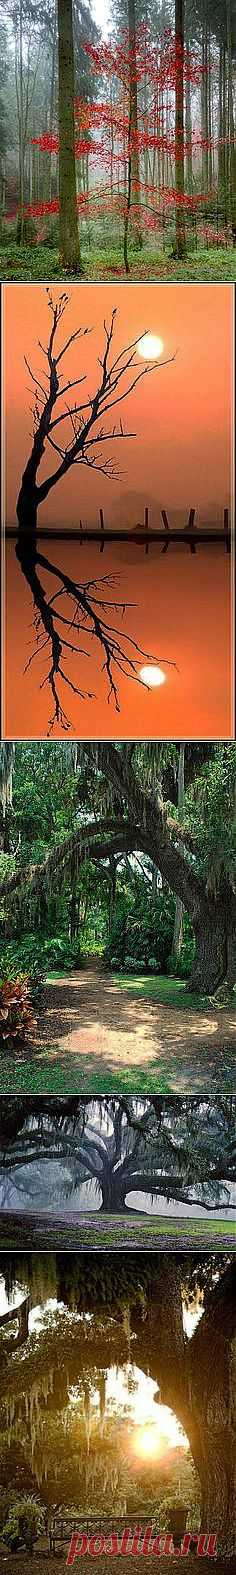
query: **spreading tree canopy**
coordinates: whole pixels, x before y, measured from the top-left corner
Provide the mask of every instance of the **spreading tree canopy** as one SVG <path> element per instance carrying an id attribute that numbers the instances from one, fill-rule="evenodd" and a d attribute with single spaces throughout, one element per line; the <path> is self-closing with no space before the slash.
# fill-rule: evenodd
<path id="1" fill-rule="evenodd" d="M 114 1362 L 130 1362 L 154 1379 L 158 1387 L 156 1396 L 174 1412 L 187 1435 L 201 1487 L 202 1530 L 216 1533 L 220 1552 L 226 1566 L 235 1560 L 235 1519 L 234 1514 L 235 1462 L 235 1267 L 233 1260 L 195 1257 L 183 1263 L 183 1258 L 143 1254 L 113 1256 L 96 1254 L 92 1257 L 57 1253 L 54 1258 L 16 1255 L 2 1256 L 1 1266 L 8 1288 L 17 1282 L 30 1291 L 33 1305 L 44 1304 L 48 1296 L 55 1296 L 74 1316 L 60 1320 L 54 1315 L 37 1334 L 25 1341 L 12 1362 L 10 1351 L 4 1363 L 0 1379 L 1 1431 L 8 1435 L 8 1441 L 22 1433 L 27 1416 L 28 1436 L 32 1438 L 32 1456 L 39 1439 L 47 1445 L 47 1439 L 42 1429 L 42 1412 L 54 1406 L 63 1413 L 68 1402 L 70 1384 L 96 1378 L 96 1388 Z M 190 1338 L 185 1334 L 183 1307 L 198 1304 L 201 1296 L 201 1315 Z"/>
<path id="2" fill-rule="evenodd" d="M 178 745 L 121 745 L 105 744 L 61 745 L 60 761 L 68 762 L 70 777 L 73 760 L 75 770 L 73 812 L 65 834 L 61 823 L 54 821 L 53 836 L 44 856 L 38 849 L 37 862 L 31 863 L 31 850 L 28 843 L 28 868 L 20 849 L 13 869 L 3 868 L 2 889 L 9 919 L 13 903 L 18 905 L 19 923 L 29 922 L 29 904 L 35 903 L 35 915 L 50 890 L 57 890 L 59 880 L 71 881 L 76 855 L 76 880 L 86 858 L 104 871 L 113 853 L 121 859 L 128 853 L 140 852 L 145 854 L 175 898 L 179 898 L 190 920 L 195 940 L 195 951 L 191 980 L 198 993 L 212 993 L 226 983 L 231 991 L 236 979 L 236 909 L 235 886 L 236 851 L 235 795 L 236 773 L 236 747 L 233 743 L 204 746 L 192 745 L 186 747 L 186 779 L 183 805 L 178 819 Z M 38 761 L 37 748 L 42 752 L 42 761 L 53 760 L 46 745 L 27 745 L 29 762 Z"/>
<path id="3" fill-rule="evenodd" d="M 206 1210 L 215 1208 L 217 1212 L 231 1206 L 232 1185 L 236 1178 L 235 1100 L 231 1098 L 206 1099 L 197 1097 L 137 1099 L 123 1096 L 114 1098 L 104 1097 L 98 1100 L 78 1099 L 23 1099 L 5 1100 L 0 1118 L 0 1178 L 5 1186 L 5 1207 L 13 1184 L 16 1191 L 19 1177 L 20 1196 L 28 1202 L 37 1183 L 38 1168 L 44 1160 L 58 1161 L 62 1197 L 71 1197 L 81 1183 L 90 1182 L 101 1196 L 103 1209 L 113 1214 L 124 1208 L 128 1194 L 144 1192 L 151 1205 L 156 1197 L 162 1196 L 175 1206 L 180 1202 L 190 1206 L 196 1202 Z"/>

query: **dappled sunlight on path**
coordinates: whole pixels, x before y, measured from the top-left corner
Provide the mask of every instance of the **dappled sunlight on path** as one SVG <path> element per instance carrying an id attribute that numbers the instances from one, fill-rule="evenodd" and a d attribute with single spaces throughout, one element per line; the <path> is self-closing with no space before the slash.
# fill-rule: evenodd
<path id="1" fill-rule="evenodd" d="M 117 1074 L 134 1067 L 141 1069 L 156 1064 L 157 1074 L 163 1062 L 172 1078 L 174 1070 L 170 1063 L 183 1059 L 183 1088 L 193 1078 L 193 1086 L 203 1086 L 203 1065 L 204 1069 L 204 1084 L 213 1081 L 214 1073 L 223 1053 L 229 1058 L 236 1041 L 236 1025 L 231 1010 L 209 1007 L 209 1011 L 161 1003 L 151 994 L 141 996 L 134 983 L 127 992 L 114 978 L 102 972 L 100 965 L 95 962 L 75 974 L 48 983 L 45 993 L 44 1009 L 39 1022 L 35 1048 L 39 1053 L 46 1049 L 49 1060 L 60 1057 L 79 1058 L 82 1083 L 89 1067 L 90 1075 L 94 1075 L 96 1086 L 96 1062 L 103 1064 L 105 1085 L 109 1085 L 109 1074 Z M 83 1061 L 86 1057 L 86 1066 L 83 1073 Z M 178 1088 L 182 1086 L 178 1074 Z"/>

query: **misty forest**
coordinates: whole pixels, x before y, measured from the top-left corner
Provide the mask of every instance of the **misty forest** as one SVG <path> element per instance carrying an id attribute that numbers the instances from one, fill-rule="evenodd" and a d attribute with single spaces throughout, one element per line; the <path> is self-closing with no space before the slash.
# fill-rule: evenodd
<path id="1" fill-rule="evenodd" d="M 6 1248 L 16 1246 L 40 1248 L 77 1245 L 80 1249 L 123 1245 L 131 1247 L 146 1245 L 172 1248 L 172 1241 L 187 1252 L 191 1239 L 196 1251 L 201 1244 L 233 1250 L 235 1232 L 236 1160 L 235 1129 L 235 1101 L 232 1097 L 156 1096 L 138 1099 L 130 1096 L 43 1098 L 28 1096 L 3 1099 L 0 1117 L 0 1245 Z"/>
<path id="2" fill-rule="evenodd" d="M 235 278 L 236 194 L 235 101 L 236 24 L 235 0 L 147 0 L 117 0 L 93 5 L 91 0 L 49 0 L 39 8 L 33 0 L 8 0 L 7 12 L 1 4 L 0 33 L 0 151 L 1 219 L 0 256 L 2 277 L 51 278 L 73 275 L 97 278 L 130 274 L 134 278 Z"/>
<path id="3" fill-rule="evenodd" d="M 121 1079 L 124 1092 L 188 1092 L 214 1088 L 217 1093 L 233 1092 L 232 1053 L 235 1047 L 235 932 L 235 808 L 236 744 L 78 744 L 58 742 L 1 745 L 1 1081 L 4 1092 L 119 1092 Z"/>
<path id="4" fill-rule="evenodd" d="M 235 1392 L 233 1380 L 233 1355 L 235 1343 L 235 1267 L 231 1255 L 181 1257 L 153 1254 L 86 1255 L 66 1253 L 20 1254 L 1 1254 L 0 1311 L 0 1403 L 1 1431 L 0 1454 L 1 1510 L 4 1568 L 29 1570 L 33 1547 L 42 1561 L 51 1549 L 51 1569 L 64 1570 L 71 1524 L 117 1533 L 125 1525 L 154 1523 L 157 1532 L 170 1530 L 178 1549 L 186 1527 L 217 1535 L 217 1572 L 235 1566 L 234 1484 L 235 1476 Z M 122 1560 L 113 1558 L 115 1572 L 123 1568 Z M 184 1567 L 196 1568 L 192 1554 Z M 158 1557 L 161 1571 L 171 1563 Z M 132 1559 L 135 1573 L 140 1566 Z M 22 1550 L 18 1566 L 17 1549 Z"/>

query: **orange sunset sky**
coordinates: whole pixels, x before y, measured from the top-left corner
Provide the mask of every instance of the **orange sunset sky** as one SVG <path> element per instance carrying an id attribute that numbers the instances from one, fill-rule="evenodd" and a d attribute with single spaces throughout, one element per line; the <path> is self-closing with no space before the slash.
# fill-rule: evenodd
<path id="1" fill-rule="evenodd" d="M 103 319 L 109 317 L 114 304 L 118 309 L 114 345 L 115 355 L 130 340 L 148 330 L 163 339 L 165 357 L 177 352 L 175 363 L 162 368 L 156 365 L 155 370 L 141 382 L 121 408 L 124 425 L 137 434 L 135 438 L 115 444 L 115 455 L 122 473 L 116 482 L 77 466 L 59 484 L 39 510 L 39 524 L 61 526 L 77 524 L 80 516 L 89 523 L 97 524 L 98 508 L 102 505 L 108 522 L 131 525 L 141 519 L 144 503 L 150 504 L 152 525 L 159 523 L 159 506 L 175 511 L 195 506 L 202 520 L 219 517 L 230 496 L 232 290 L 229 285 L 113 285 L 71 284 L 68 311 L 59 328 L 58 347 L 79 326 L 92 326 L 92 335 L 69 348 L 64 365 L 67 380 L 87 371 L 88 394 L 95 390 L 98 371 L 97 358 L 103 347 Z M 4 288 L 4 336 L 6 471 L 6 524 L 14 524 L 16 500 L 21 474 L 29 452 L 32 421 L 33 386 L 24 362 L 24 353 L 40 378 L 45 372 L 45 362 L 37 343 L 38 336 L 46 345 L 50 321 L 45 285 L 12 284 Z M 58 465 L 56 457 L 50 448 L 40 469 L 40 481 Z M 59 288 L 52 286 L 54 298 L 58 300 Z M 82 385 L 82 398 L 86 397 L 86 385 Z"/>

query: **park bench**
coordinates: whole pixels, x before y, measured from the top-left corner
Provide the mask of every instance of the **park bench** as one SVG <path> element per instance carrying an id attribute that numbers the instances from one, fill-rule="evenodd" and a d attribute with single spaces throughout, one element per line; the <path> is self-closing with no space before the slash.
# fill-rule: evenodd
<path id="1" fill-rule="evenodd" d="M 107 1538 L 115 1531 L 120 1538 L 126 1526 L 130 1526 L 134 1530 L 138 1522 L 144 1534 L 148 1520 L 147 1513 L 134 1515 L 129 1513 L 125 1516 L 88 1516 L 80 1514 L 63 1515 L 63 1512 L 56 1512 L 50 1522 L 48 1530 L 50 1554 L 54 1555 L 60 1548 L 68 1548 L 72 1536 L 75 1532 L 79 1534 L 86 1533 L 89 1539 L 96 1533 L 101 1533 Z M 159 1529 L 158 1522 L 150 1515 L 150 1524 L 152 1520 L 154 1535 Z"/>

